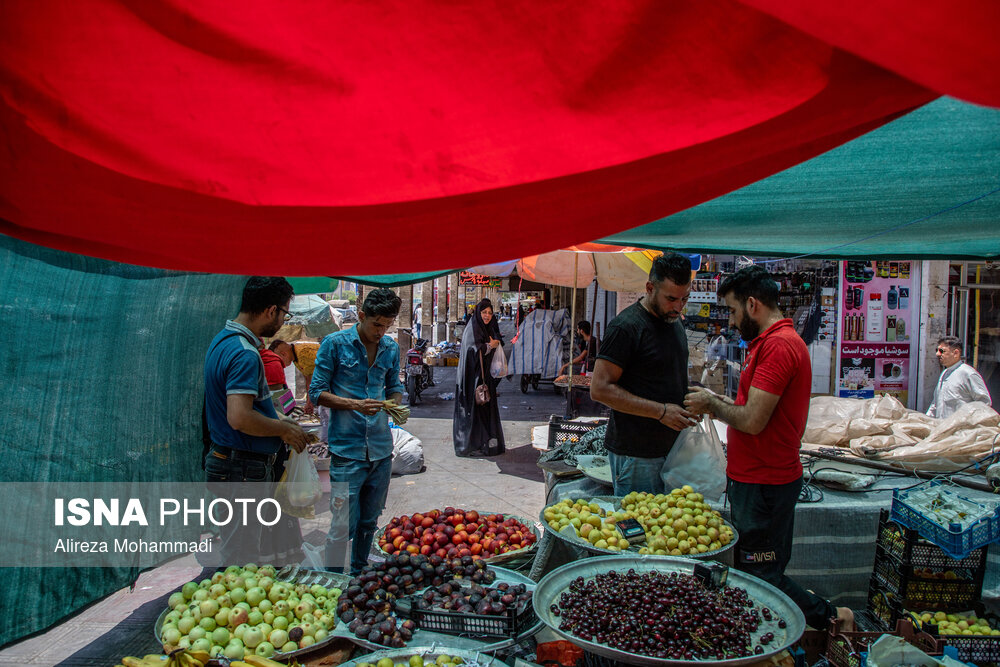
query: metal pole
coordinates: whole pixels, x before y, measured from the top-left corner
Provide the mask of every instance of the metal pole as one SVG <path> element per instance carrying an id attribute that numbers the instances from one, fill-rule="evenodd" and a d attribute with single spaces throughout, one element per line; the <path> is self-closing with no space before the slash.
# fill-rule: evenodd
<path id="1" fill-rule="evenodd" d="M 571 309 L 571 331 L 570 338 L 569 369 L 569 376 L 567 392 L 567 405 L 566 414 L 568 418 L 572 416 L 573 365 L 575 336 L 575 326 L 576 296 L 578 273 L 579 253 L 574 251 L 574 281 L 572 290 Z"/>
<path id="2" fill-rule="evenodd" d="M 996 493 L 995 489 L 985 482 L 981 482 L 960 477 L 951 477 L 948 473 L 919 471 L 885 463 L 822 452 L 814 450 L 810 450 L 802 453 L 823 459 L 860 466 L 877 470 L 897 473 L 922 479 L 932 480 L 945 475 L 955 484 L 969 488 L 989 493 Z"/>

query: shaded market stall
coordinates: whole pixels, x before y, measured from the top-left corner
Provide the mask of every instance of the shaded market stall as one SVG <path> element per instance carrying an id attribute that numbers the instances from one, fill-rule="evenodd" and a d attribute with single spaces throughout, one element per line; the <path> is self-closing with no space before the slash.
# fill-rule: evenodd
<path id="1" fill-rule="evenodd" d="M 0 177 L 0 283 L 8 297 L 0 318 L 11 341 L 32 343 L 6 346 L 2 366 L 19 390 L 8 393 L 0 433 L 5 481 L 199 479 L 201 368 L 205 348 L 220 320 L 234 313 L 244 273 L 307 275 L 436 271 L 548 251 L 587 239 L 639 246 L 782 254 L 995 257 L 999 239 L 995 190 L 997 154 L 996 112 L 945 99 L 905 116 L 943 93 L 1000 107 L 997 5 L 986 0 L 900 9 L 894 2 L 805 9 L 777 1 L 704 4 L 630 2 L 576 8 L 572 15 L 550 5 L 465 9 L 420 3 L 392 8 L 331 5 L 318 16 L 298 3 L 234 8 L 147 3 L 7 2 L 0 11 L 0 120 L 6 133 Z M 0 645 L 39 630 L 136 578 L 134 567 L 110 571 L 15 569 L 1 598 L 6 609 L 30 595 L 31 607 L 0 622 Z M 794 174 L 718 197 L 837 147 L 898 117 L 879 146 L 843 146 L 840 163 L 823 163 L 815 177 L 834 185 L 849 171 L 871 182 L 857 164 L 875 164 L 890 175 L 881 191 L 859 185 L 845 197 Z M 462 257 L 446 242 L 413 251 L 413 232 L 433 228 L 463 241 Z M 276 252 L 273 238 L 285 227 L 309 242 Z M 916 150 L 935 146 L 955 162 L 938 170 Z M 402 285 L 427 278 L 412 274 L 362 278 Z M 876 223 L 887 232 L 878 245 L 851 243 L 873 232 Z M 853 198 L 852 217 L 820 215 Z M 927 227 L 908 222 L 960 205 Z M 795 213 L 809 202 L 815 214 L 807 226 Z M 80 406 L 127 405 L 113 415 Z M 884 147 L 914 149 L 889 161 Z M 892 30 L 892 42 L 871 38 Z M 902 249 L 901 229 L 914 240 Z M 330 247 L 352 249 L 333 258 Z"/>

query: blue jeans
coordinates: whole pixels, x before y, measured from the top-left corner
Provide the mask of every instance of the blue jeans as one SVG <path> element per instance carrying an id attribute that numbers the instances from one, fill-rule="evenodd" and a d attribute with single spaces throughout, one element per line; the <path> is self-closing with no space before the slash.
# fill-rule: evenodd
<path id="1" fill-rule="evenodd" d="M 614 482 L 614 495 L 620 497 L 632 492 L 646 492 L 656 494 L 665 493 L 664 486 L 661 476 L 661 471 L 666 457 L 646 458 L 632 457 L 609 452 L 609 461 Z"/>
<path id="2" fill-rule="evenodd" d="M 348 539 L 352 540 L 350 562 L 351 574 L 358 574 L 367 563 L 374 535 L 378 527 L 378 519 L 385 505 L 391 474 L 391 456 L 377 461 L 358 461 L 331 454 L 330 474 L 331 482 L 331 524 L 327 539 L 326 564 L 335 570 L 343 561 L 337 559 Z M 343 521 L 345 505 L 347 510 L 347 521 Z"/>
<path id="3" fill-rule="evenodd" d="M 232 497 L 235 492 L 230 483 L 251 482 L 273 482 L 271 463 L 256 455 L 252 455 L 236 450 L 228 450 L 221 452 L 213 445 L 205 459 L 205 469 L 208 488 L 219 497 L 235 501 Z M 211 564 L 224 565 L 246 562 L 252 557 L 257 562 L 262 551 L 261 539 L 263 527 L 255 522 L 243 527 L 234 520 L 219 527 L 219 549 Z"/>

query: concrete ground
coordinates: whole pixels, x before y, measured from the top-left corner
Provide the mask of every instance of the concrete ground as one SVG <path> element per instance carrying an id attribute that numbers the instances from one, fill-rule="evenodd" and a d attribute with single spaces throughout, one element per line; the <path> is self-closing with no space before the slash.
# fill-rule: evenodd
<path id="1" fill-rule="evenodd" d="M 427 391 L 421 404 L 413 408 L 407 429 L 423 441 L 426 471 L 419 474 L 392 478 L 383 523 L 391 516 L 447 506 L 512 513 L 528 519 L 536 519 L 544 504 L 544 484 L 542 472 L 535 464 L 539 452 L 531 447 L 531 427 L 546 423 L 550 414 L 565 414 L 565 400 L 548 386 L 522 393 L 517 382 L 501 381 L 498 394 L 508 452 L 495 458 L 472 459 L 455 457 L 452 442 L 452 418 L 455 402 L 438 396 L 455 391 L 456 368 L 435 367 L 436 386 Z M 52 628 L 0 650 L 0 667 L 19 665 L 56 665 L 71 667 L 114 665 L 124 655 L 141 655 L 160 650 L 153 637 L 154 621 L 165 606 L 167 596 L 187 581 L 202 578 L 202 569 L 191 556 L 143 573 L 132 590 L 126 588 L 112 594 Z"/>

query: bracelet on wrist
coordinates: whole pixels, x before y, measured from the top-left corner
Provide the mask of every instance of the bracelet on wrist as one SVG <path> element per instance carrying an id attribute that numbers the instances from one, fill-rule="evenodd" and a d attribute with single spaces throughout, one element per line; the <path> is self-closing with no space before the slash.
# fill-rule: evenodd
<path id="1" fill-rule="evenodd" d="M 663 410 L 658 420 L 659 421 L 661 421 L 665 415 L 667 410 L 667 405 L 665 402 L 663 405 Z"/>

